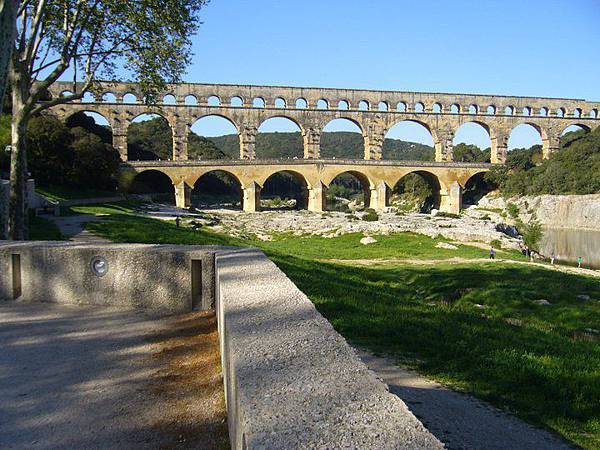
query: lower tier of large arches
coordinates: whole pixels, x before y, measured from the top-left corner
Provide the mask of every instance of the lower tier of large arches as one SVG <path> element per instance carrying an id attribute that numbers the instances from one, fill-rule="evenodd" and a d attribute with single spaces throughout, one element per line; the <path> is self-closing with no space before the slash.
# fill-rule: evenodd
<path id="1" fill-rule="evenodd" d="M 307 209 L 311 211 L 322 211 L 336 209 L 330 205 L 332 197 L 344 197 L 377 210 L 382 210 L 388 207 L 393 196 L 407 193 L 416 186 L 425 191 L 424 210 L 438 209 L 450 213 L 459 213 L 463 203 L 463 193 L 467 190 L 470 198 L 477 195 L 480 183 L 474 183 L 489 169 L 483 165 L 413 167 L 398 165 L 355 164 L 331 163 L 322 160 L 292 164 L 243 164 L 235 163 L 218 165 L 141 163 L 124 166 L 121 177 L 123 189 L 131 193 L 146 194 L 159 194 L 169 198 L 179 207 L 189 207 L 200 197 L 202 207 L 210 206 L 210 201 L 236 209 L 253 212 L 263 209 Z"/>

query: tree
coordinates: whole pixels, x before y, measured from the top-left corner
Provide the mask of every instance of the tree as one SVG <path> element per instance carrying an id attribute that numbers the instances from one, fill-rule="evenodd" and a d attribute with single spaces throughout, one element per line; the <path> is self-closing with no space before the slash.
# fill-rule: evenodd
<path id="1" fill-rule="evenodd" d="M 118 67 L 120 76 L 137 81 L 147 102 L 151 103 L 165 83 L 178 81 L 190 60 L 191 36 L 198 28 L 198 13 L 207 0 L 29 0 L 22 3 L 16 19 L 17 29 L 9 67 L 9 76 L 12 92 L 12 127 L 11 138 L 13 149 L 11 156 L 9 234 L 10 239 L 24 239 L 27 234 L 25 203 L 25 181 L 27 166 L 25 133 L 30 119 L 48 108 L 82 98 L 86 91 L 93 91 L 99 78 L 114 79 Z M 59 78 L 68 75 L 73 81 L 72 93 L 58 98 L 45 99 L 46 90 Z"/>
<path id="2" fill-rule="evenodd" d="M 17 10 L 20 6 L 21 1 L 15 0 L 0 0 L 0 105 L 2 105 L 7 85 L 7 81 L 8 67 L 11 56 L 16 30 L 16 20 Z"/>

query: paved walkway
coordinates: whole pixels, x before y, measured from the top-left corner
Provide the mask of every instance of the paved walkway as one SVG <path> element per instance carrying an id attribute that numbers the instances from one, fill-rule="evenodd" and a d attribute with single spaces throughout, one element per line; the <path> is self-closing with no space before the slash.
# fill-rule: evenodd
<path id="1" fill-rule="evenodd" d="M 64 237 L 72 241 L 82 243 L 109 243 L 110 241 L 104 238 L 98 236 L 84 229 L 86 223 L 100 220 L 102 219 L 94 215 L 76 215 L 72 216 L 52 216 L 44 217 L 55 223 Z"/>
<path id="2" fill-rule="evenodd" d="M 0 449 L 95 449 L 222 448 L 227 442 L 222 384 L 213 367 L 218 359 L 218 344 L 214 320 L 188 315 L 171 318 L 158 318 L 144 312 L 101 307 L 0 302 Z M 187 371 L 192 371 L 202 384 L 190 382 Z M 201 341 L 210 334 L 212 342 Z"/>
<path id="3" fill-rule="evenodd" d="M 364 350 L 357 350 L 364 363 L 379 376 L 389 386 L 390 391 L 403 400 L 412 412 L 425 426 L 433 434 L 451 450 L 573 450 L 573 448 L 551 433 L 534 427 L 517 418 L 499 410 L 490 405 L 471 396 L 453 391 L 421 376 L 413 371 L 398 367 L 391 360 L 376 356 Z"/>

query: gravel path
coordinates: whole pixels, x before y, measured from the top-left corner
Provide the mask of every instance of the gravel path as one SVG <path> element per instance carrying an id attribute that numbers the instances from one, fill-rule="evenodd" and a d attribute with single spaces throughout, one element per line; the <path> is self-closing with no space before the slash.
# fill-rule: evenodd
<path id="1" fill-rule="evenodd" d="M 176 318 L 157 318 L 141 312 L 108 308 L 39 304 L 11 303 L 0 304 L 0 448 L 5 449 L 208 448 L 214 448 L 216 437 L 225 435 L 223 388 L 219 378 L 218 345 L 213 319 L 187 315 Z M 207 354 L 216 361 L 217 380 L 210 366 L 192 367 L 196 374 L 209 371 L 212 379 L 202 379 L 203 385 L 192 384 L 187 390 L 186 374 L 178 368 L 193 365 L 195 359 L 205 364 Z M 197 342 L 201 336 L 213 336 L 211 345 Z M 211 346 L 217 349 L 216 357 L 207 348 Z M 185 345 L 189 336 L 193 345 Z"/>
<path id="2" fill-rule="evenodd" d="M 376 356 L 364 350 L 357 350 L 364 363 L 389 385 L 390 391 L 402 399 L 413 413 L 425 426 L 433 434 L 451 450 L 573 450 L 573 448 L 557 437 L 546 431 L 538 429 L 473 397 L 453 391 L 423 377 L 413 371 L 398 367 L 391 360 Z"/>

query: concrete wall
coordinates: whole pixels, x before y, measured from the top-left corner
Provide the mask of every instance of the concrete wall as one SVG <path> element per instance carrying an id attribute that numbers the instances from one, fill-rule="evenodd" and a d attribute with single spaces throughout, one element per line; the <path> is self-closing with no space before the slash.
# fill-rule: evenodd
<path id="1" fill-rule="evenodd" d="M 232 449 L 277 448 L 440 449 L 445 448 L 414 416 L 399 398 L 389 393 L 387 387 L 363 364 L 349 345 L 317 311 L 312 303 L 281 271 L 257 249 L 217 254 L 218 291 L 217 300 L 223 366 L 231 445 Z"/>
<path id="2" fill-rule="evenodd" d="M 50 302 L 55 303 L 108 305 L 159 310 L 169 313 L 180 313 L 198 309 L 209 309 L 214 301 L 214 249 L 190 246 L 165 246 L 134 244 L 91 245 L 85 244 L 38 242 L 15 242 L 5 241 L 0 243 L 0 301 L 19 300 L 25 302 Z M 108 262 L 108 273 L 100 277 L 94 274 L 91 267 L 92 258 L 100 256 Z"/>
<path id="3" fill-rule="evenodd" d="M 9 190 L 9 180 L 0 180 L 0 239 L 4 239 L 7 237 L 8 229 L 8 212 Z"/>

